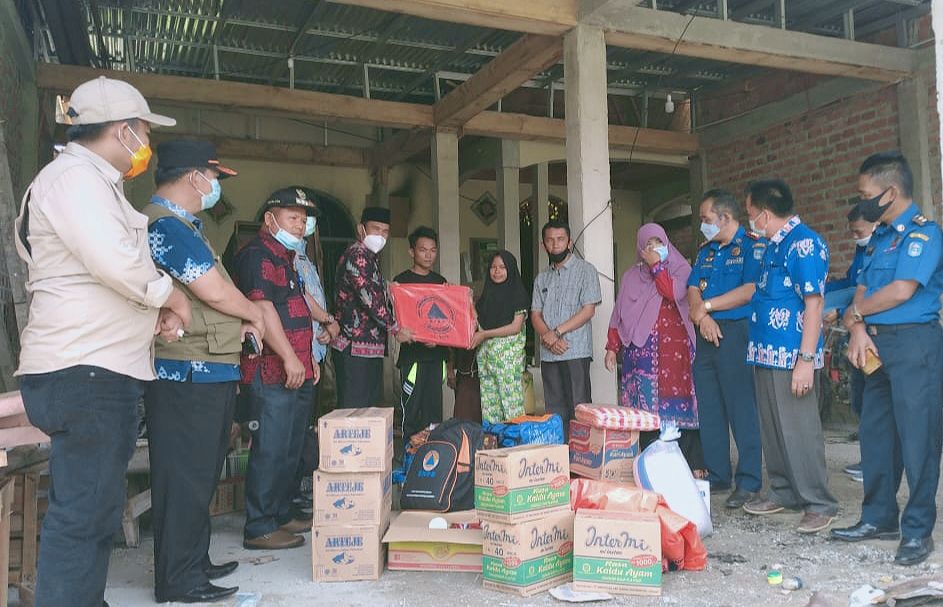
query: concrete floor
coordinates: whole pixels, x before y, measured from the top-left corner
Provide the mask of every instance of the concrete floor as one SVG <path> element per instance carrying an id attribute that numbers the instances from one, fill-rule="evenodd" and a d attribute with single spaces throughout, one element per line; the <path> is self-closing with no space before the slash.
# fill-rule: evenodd
<path id="1" fill-rule="evenodd" d="M 666 574 L 661 598 L 620 597 L 608 604 L 649 606 L 676 605 L 687 607 L 806 606 L 813 589 L 828 599 L 833 607 L 845 607 L 849 593 L 866 583 L 884 587 L 896 581 L 939 572 L 943 559 L 943 549 L 917 568 L 902 568 L 892 564 L 897 542 L 877 541 L 851 545 L 828 542 L 825 534 L 804 537 L 792 531 L 800 516 L 792 512 L 761 519 L 738 511 L 724 511 L 722 495 L 713 497 L 715 534 L 704 541 L 710 554 L 708 570 Z M 237 559 L 241 564 L 235 574 L 220 582 L 241 587 L 240 595 L 222 604 L 229 607 L 322 606 L 367 606 L 450 607 L 540 605 L 560 604 L 546 593 L 526 599 L 483 589 L 478 575 L 387 572 L 375 583 L 318 584 L 311 581 L 310 547 L 271 553 L 247 551 L 241 547 L 241 516 L 229 515 L 214 519 L 214 537 L 211 552 L 214 562 Z M 147 537 L 138 549 L 116 549 L 112 559 L 106 598 L 114 607 L 152 606 L 152 543 Z M 831 487 L 843 506 L 837 525 L 853 524 L 857 519 L 862 488 L 840 471 L 845 465 L 857 460 L 857 444 L 847 442 L 848 429 L 837 429 L 827 434 L 827 453 Z M 799 576 L 806 587 L 790 594 L 767 584 L 765 568 L 774 563 L 782 563 L 784 576 Z M 937 531 L 937 545 L 943 539 Z"/>

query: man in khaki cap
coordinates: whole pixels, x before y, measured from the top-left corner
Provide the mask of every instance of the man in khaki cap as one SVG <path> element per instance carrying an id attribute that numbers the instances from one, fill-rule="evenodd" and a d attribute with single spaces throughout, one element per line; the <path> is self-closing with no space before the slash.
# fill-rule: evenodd
<path id="1" fill-rule="evenodd" d="M 15 227 L 17 250 L 28 266 L 29 320 L 21 336 L 20 385 L 29 421 L 51 437 L 49 507 L 43 523 L 35 604 L 47 607 L 102 607 L 113 534 L 119 526 L 125 498 L 124 475 L 135 444 L 138 422 L 137 409 L 146 382 L 155 379 L 151 345 L 155 332 L 170 340 L 178 339 L 192 316 L 188 300 L 154 264 L 148 248 L 148 218 L 134 210 L 123 194 L 123 180 L 146 171 L 150 153 L 148 133 L 151 125 L 174 126 L 175 120 L 151 112 L 143 96 L 129 84 L 102 77 L 79 86 L 70 98 L 68 144 L 60 155 L 40 171 L 26 192 Z"/>

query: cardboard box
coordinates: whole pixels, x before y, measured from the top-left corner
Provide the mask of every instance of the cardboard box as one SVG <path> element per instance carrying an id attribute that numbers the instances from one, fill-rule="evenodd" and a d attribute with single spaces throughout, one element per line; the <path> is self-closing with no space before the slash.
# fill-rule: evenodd
<path id="1" fill-rule="evenodd" d="M 209 506 L 210 516 L 214 516 L 239 511 L 245 509 L 245 481 L 244 477 L 235 477 L 223 480 L 219 482 Z"/>
<path id="2" fill-rule="evenodd" d="M 388 519 L 380 525 L 347 525 L 315 527 L 312 532 L 312 549 L 313 577 L 315 582 L 328 582 L 378 580 L 384 567 L 384 547 L 381 540 L 388 526 Z"/>
<path id="3" fill-rule="evenodd" d="M 327 472 L 381 472 L 390 470 L 393 454 L 393 408 L 386 408 L 369 407 L 356 409 L 337 409 L 321 417 L 319 421 L 319 435 L 320 470 Z"/>
<path id="4" fill-rule="evenodd" d="M 437 513 L 414 511 L 402 512 L 392 520 L 383 540 L 388 546 L 388 570 L 421 571 L 482 572 L 482 531 L 480 527 L 468 528 L 453 528 L 452 525 L 478 525 L 477 513 L 473 510 L 450 513 Z M 429 529 L 429 522 L 435 518 L 443 518 L 450 527 L 446 529 Z"/>
<path id="5" fill-rule="evenodd" d="M 658 516 L 653 513 L 634 513 L 581 509 L 576 514 L 574 528 L 573 588 L 578 591 L 594 591 L 645 596 L 661 595 L 662 571 L 661 532 Z"/>
<path id="6" fill-rule="evenodd" d="M 400 325 L 409 328 L 418 342 L 467 349 L 471 349 L 471 341 L 477 326 L 472 290 L 468 286 L 452 285 L 392 283 L 389 288 L 395 315 Z"/>
<path id="7" fill-rule="evenodd" d="M 567 445 L 523 445 L 511 448 L 477 451 L 475 466 L 475 505 L 480 519 L 508 523 L 519 523 L 533 520 L 569 510 L 569 451 Z"/>
<path id="8" fill-rule="evenodd" d="M 638 454 L 639 432 L 615 430 L 594 427 L 589 424 L 571 419 L 569 436 L 570 462 L 571 472 L 590 479 L 620 482 L 634 482 L 633 460 Z"/>
<path id="9" fill-rule="evenodd" d="M 482 574 L 485 588 L 518 594 L 527 597 L 572 580 L 573 561 L 573 534 L 574 514 L 570 511 L 519 524 L 508 524 L 483 521 L 483 569 Z"/>
<path id="10" fill-rule="evenodd" d="M 392 480 L 390 471 L 359 473 L 332 473 L 315 471 L 313 482 L 313 526 L 319 526 L 348 524 L 363 525 L 379 525 L 388 518 L 392 507 Z"/>

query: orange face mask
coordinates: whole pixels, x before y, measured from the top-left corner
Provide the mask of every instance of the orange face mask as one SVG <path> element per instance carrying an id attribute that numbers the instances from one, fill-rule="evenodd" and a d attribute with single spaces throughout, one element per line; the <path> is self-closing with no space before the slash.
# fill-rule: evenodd
<path id="1" fill-rule="evenodd" d="M 124 178 L 128 180 L 132 179 L 146 172 L 152 155 L 152 151 L 150 146 L 144 144 L 132 129 L 129 126 L 128 130 L 141 146 L 136 151 L 132 151 L 128 146 L 121 142 L 119 134 L 119 141 L 122 145 L 130 153 L 132 163 L 131 168 L 124 174 Z"/>

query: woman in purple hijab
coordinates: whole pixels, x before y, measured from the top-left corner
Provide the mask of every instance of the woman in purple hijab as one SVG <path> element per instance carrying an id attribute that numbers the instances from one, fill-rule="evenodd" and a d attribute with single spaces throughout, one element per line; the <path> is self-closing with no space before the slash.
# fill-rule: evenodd
<path id="1" fill-rule="evenodd" d="M 693 382 L 692 365 L 695 339 L 694 328 L 689 319 L 686 291 L 691 266 L 670 242 L 663 228 L 651 222 L 640 227 L 637 237 L 638 262 L 624 273 L 610 323 L 605 362 L 608 371 L 615 371 L 617 360 L 621 356 L 620 405 L 657 413 L 663 421 L 674 421 L 682 432 L 679 444 L 690 466 L 696 475 L 705 469 L 698 430 L 698 415 Z M 640 448 L 644 448 L 659 436 L 657 431 L 641 433 Z"/>

